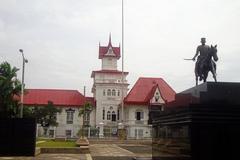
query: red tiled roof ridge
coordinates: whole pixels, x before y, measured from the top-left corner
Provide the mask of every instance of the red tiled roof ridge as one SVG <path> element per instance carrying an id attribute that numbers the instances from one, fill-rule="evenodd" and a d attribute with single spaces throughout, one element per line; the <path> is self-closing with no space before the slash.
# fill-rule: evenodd
<path id="1" fill-rule="evenodd" d="M 171 90 L 175 92 L 176 95 L 175 89 L 174 91 L 173 89 L 163 78 L 159 77 L 160 78 L 154 77 L 139 77 L 139 79 L 161 79 Z M 160 92 L 161 92 L 161 91 L 160 90 Z"/>
<path id="2" fill-rule="evenodd" d="M 80 93 L 78 90 L 70 89 L 57 89 L 55 88 L 56 89 L 51 89 L 47 88 L 49 89 L 39 88 L 30 88 L 32 89 L 27 88 L 24 90 L 37 90 L 50 91 L 76 91 Z"/>
<path id="3" fill-rule="evenodd" d="M 111 38 L 111 34 L 109 37 L 109 41 L 107 46 L 101 46 L 99 42 L 99 59 L 101 59 L 106 56 L 107 57 L 116 57 L 118 60 L 120 57 L 120 46 L 118 47 L 113 47 L 112 45 Z M 110 47 L 111 47 L 114 54 L 115 55 L 106 55 L 106 54 L 108 51 Z"/>
<path id="4" fill-rule="evenodd" d="M 149 92 L 144 101 L 148 101 L 153 97 L 155 92 L 157 88 L 159 88 L 157 83 Z M 159 90 L 160 90 L 161 89 L 159 89 Z"/>
<path id="5" fill-rule="evenodd" d="M 58 89 L 26 89 L 26 92 L 24 96 L 24 104 L 27 105 L 45 105 L 49 102 L 47 101 L 51 101 L 57 106 L 83 106 L 86 101 L 86 97 L 85 97 L 77 90 Z"/>

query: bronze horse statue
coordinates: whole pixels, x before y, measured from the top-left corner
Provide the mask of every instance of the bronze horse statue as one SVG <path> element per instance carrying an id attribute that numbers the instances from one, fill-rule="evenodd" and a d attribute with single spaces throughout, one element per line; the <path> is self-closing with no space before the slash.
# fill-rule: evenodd
<path id="1" fill-rule="evenodd" d="M 201 61 L 200 60 L 200 64 L 199 62 L 197 66 L 196 64 L 195 71 L 196 85 L 198 85 L 198 77 L 201 82 L 202 79 L 205 83 L 206 81 L 208 76 L 208 72 L 211 71 L 212 74 L 215 82 L 217 82 L 216 73 L 216 63 L 214 62 L 218 61 L 217 50 L 217 45 L 213 46 L 211 44 L 211 46 L 208 52 L 206 57 Z M 213 57 L 213 61 L 212 59 Z"/>

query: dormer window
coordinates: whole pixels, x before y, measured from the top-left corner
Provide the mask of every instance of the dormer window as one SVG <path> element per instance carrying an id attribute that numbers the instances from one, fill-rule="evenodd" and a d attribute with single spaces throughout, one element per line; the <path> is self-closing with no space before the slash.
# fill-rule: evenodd
<path id="1" fill-rule="evenodd" d="M 157 92 L 156 91 L 155 98 L 155 100 L 157 103 L 160 97 L 159 93 Z"/>

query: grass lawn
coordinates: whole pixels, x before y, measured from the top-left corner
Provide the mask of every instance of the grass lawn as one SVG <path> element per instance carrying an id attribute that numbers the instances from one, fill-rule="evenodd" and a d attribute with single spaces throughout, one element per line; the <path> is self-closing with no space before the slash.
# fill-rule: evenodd
<path id="1" fill-rule="evenodd" d="M 43 140 L 46 142 L 38 143 L 37 142 L 36 147 L 48 147 L 52 148 L 50 147 L 57 148 L 62 148 L 73 147 L 77 147 L 75 141 L 63 141 L 49 140 L 45 140 L 47 139 Z"/>

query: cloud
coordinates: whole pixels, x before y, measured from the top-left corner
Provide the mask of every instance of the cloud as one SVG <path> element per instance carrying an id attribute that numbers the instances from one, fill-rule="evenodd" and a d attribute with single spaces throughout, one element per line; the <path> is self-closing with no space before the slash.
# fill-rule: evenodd
<path id="1" fill-rule="evenodd" d="M 66 88 L 83 90 L 83 86 L 87 85 L 87 94 L 91 95 L 92 80 L 90 77 L 92 71 L 101 69 L 101 62 L 98 58 L 98 43 L 101 42 L 101 45 L 107 44 L 109 34 L 111 31 L 113 44 L 118 46 L 121 41 L 121 0 L 117 1 L 107 0 L 102 1 L 98 0 L 72 0 L 68 1 L 62 0 L 24 0 L 20 1 L 8 0 L 2 0 L 0 3 L 0 60 L 4 59 L 8 61 L 19 68 L 21 68 L 22 58 L 18 51 L 19 47 L 23 49 L 26 56 L 30 62 L 26 65 L 26 86 L 32 88 Z M 199 43 L 201 37 L 205 35 L 208 44 L 218 44 L 218 53 L 220 59 L 218 63 L 218 77 L 220 81 L 238 81 L 240 77 L 236 74 L 239 70 L 238 63 L 240 48 L 239 34 L 240 23 L 239 19 L 240 13 L 240 2 L 236 0 L 228 1 L 220 0 L 202 0 L 194 1 L 188 0 L 184 1 L 172 0 L 140 0 L 124 0 L 125 24 L 125 37 L 124 41 L 125 61 L 125 69 L 130 72 L 128 78 L 131 88 L 139 76 L 163 77 L 176 91 L 180 91 L 195 85 L 193 69 L 195 64 L 190 61 L 184 61 L 183 58 L 191 58 L 195 53 L 196 47 Z M 119 70 L 121 65 L 119 61 Z M 21 77 L 20 71 L 18 76 Z"/>

